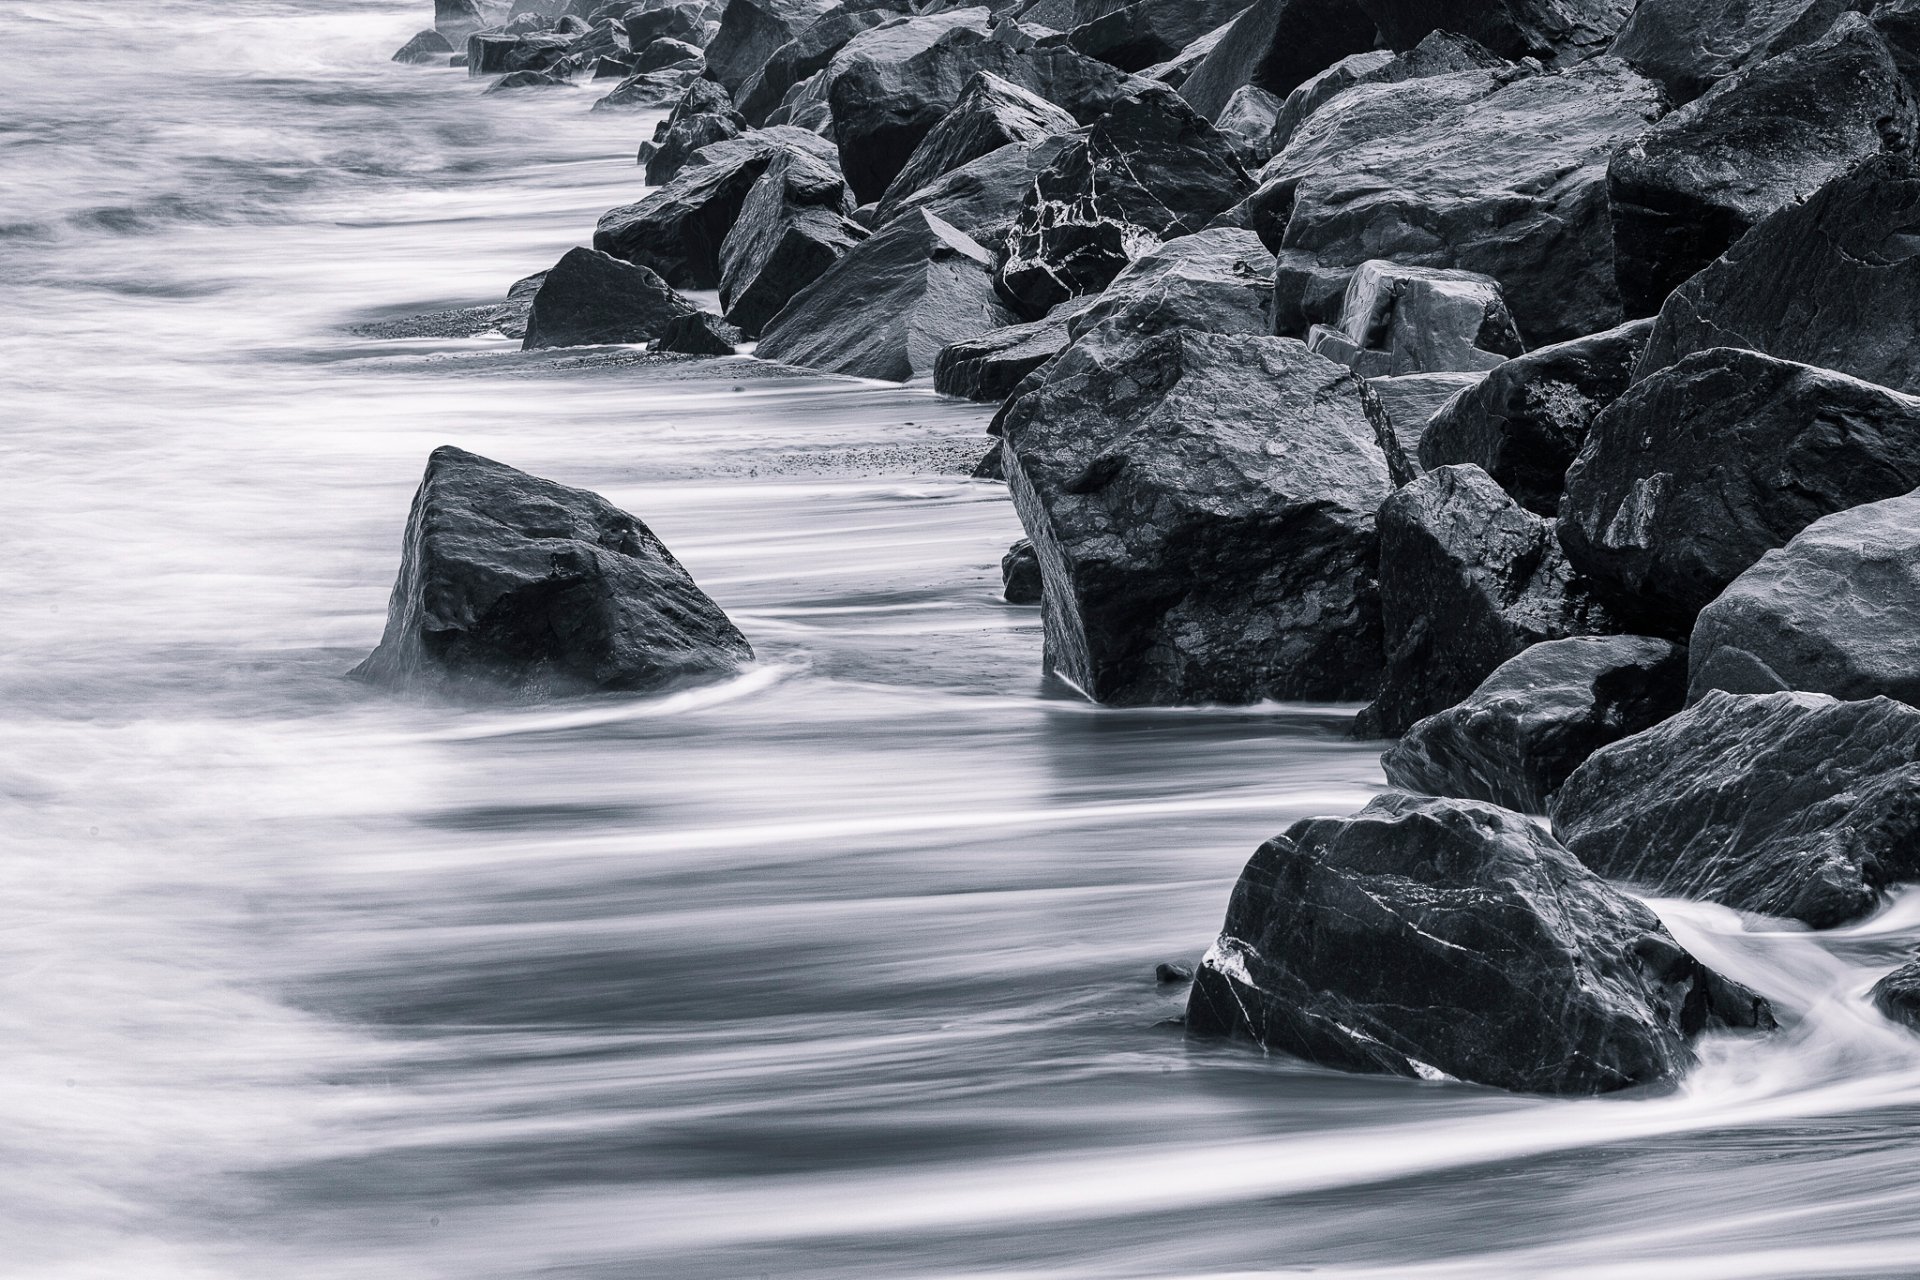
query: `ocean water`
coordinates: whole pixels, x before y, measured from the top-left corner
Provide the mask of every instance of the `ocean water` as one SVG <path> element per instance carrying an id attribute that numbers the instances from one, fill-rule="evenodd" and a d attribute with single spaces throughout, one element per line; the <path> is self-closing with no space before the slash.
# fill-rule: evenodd
<path id="1" fill-rule="evenodd" d="M 372 341 L 352 326 L 429 308 L 485 302 L 589 236 L 596 214 L 642 189 L 632 152 L 654 117 L 591 116 L 589 91 L 487 99 L 461 72 L 388 63 L 431 6 L 355 0 L 8 3 L 0 104 L 0 513 L 0 1272 L 11 1277 L 257 1278 L 1203 1276 L 1851 1277 L 1920 1275 L 1920 1041 L 1878 1019 L 1863 992 L 1920 939 L 1920 897 L 1851 928 L 1813 936 L 1693 903 L 1654 904 L 1704 958 L 1773 996 L 1786 1028 L 1772 1039 L 1711 1041 L 1688 1084 L 1666 1096 L 1567 1102 L 1340 1074 L 1182 1035 L 1152 966 L 1204 951 L 1244 857 L 1295 817 L 1355 809 L 1382 786 L 1373 750 L 1344 738 L 1351 707 L 1103 712 L 1040 679 L 1038 614 L 998 599 L 998 557 L 1019 530 L 1002 488 L 965 479 L 988 413 L 914 388 L 760 376 L 738 363 L 673 374 L 617 358 L 523 358 L 506 339 Z M 449 442 L 600 493 L 647 519 L 754 641 L 762 660 L 732 684 L 661 698 L 480 710 L 390 696 L 342 678 L 379 637 L 407 503 L 429 449 Z"/>

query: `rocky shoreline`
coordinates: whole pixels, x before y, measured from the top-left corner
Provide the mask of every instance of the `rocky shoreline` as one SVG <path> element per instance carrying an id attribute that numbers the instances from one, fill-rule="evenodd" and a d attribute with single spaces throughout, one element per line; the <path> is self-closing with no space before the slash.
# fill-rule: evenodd
<path id="1" fill-rule="evenodd" d="M 1862 917 L 1920 863 L 1920 165 L 1920 4 L 1781 0 L 1723 11 L 1682 0 L 1003 0 L 975 5 L 887 0 L 436 0 L 434 19 L 394 59 L 463 66 L 493 93 L 603 89 L 592 110 L 667 112 L 636 156 L 650 190 L 498 304 L 380 325 L 376 337 L 502 332 L 534 351 L 626 343 L 700 360 L 752 355 L 824 374 L 907 382 L 999 406 L 977 475 L 1006 482 L 1027 535 L 1005 558 L 1007 599 L 1043 609 L 1046 668 L 1096 702 L 1117 705 L 1363 700 L 1357 732 L 1386 740 L 1390 792 L 1353 817 L 1300 822 L 1256 852 L 1192 987 L 1187 1024 L 1342 1068 L 1573 1095 L 1672 1084 L 1702 1033 L 1772 1029 L 1769 1001 L 1705 967 L 1618 883 L 1825 928 Z M 443 448 L 416 498 L 385 639 L 360 676 L 481 697 L 648 691 L 737 671 L 752 648 L 640 521 L 587 494 Z M 1873 993 L 1886 1016 L 1920 1026 L 1914 974 L 1899 969 Z M 717 290 L 720 316 L 685 295 Z"/>

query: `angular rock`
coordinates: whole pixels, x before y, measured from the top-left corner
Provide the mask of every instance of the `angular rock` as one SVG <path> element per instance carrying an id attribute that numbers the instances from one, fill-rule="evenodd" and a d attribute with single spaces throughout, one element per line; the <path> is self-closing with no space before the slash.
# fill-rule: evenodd
<path id="1" fill-rule="evenodd" d="M 920 209 L 943 219 L 1000 256 L 1012 232 L 1025 196 L 1037 178 L 1069 144 L 1069 138 L 1055 136 L 1030 144 L 1011 144 L 968 163 L 899 201 L 889 213 L 889 222 Z M 867 206 L 877 218 L 877 206 Z"/>
<path id="2" fill-rule="evenodd" d="M 1377 21 L 1383 39 L 1395 49 L 1409 49 L 1434 31 L 1457 32 L 1510 60 L 1532 57 L 1548 65 L 1571 65 L 1606 51 L 1635 8 L 1635 0 L 1470 0 L 1357 0 L 1358 5 Z"/>
<path id="3" fill-rule="evenodd" d="M 1643 74 L 1662 82 L 1677 103 L 1692 101 L 1739 67 L 1812 40 L 1852 5 L 1851 0 L 1639 0 L 1608 51 L 1625 60 Z"/>
<path id="4" fill-rule="evenodd" d="M 650 348 L 653 352 L 715 357 L 733 355 L 742 336 L 735 328 L 709 313 L 699 312 L 677 317 L 667 322 Z"/>
<path id="5" fill-rule="evenodd" d="M 1369 384 L 1388 416 L 1391 440 L 1382 444 L 1396 486 L 1410 483 L 1424 471 L 1419 461 L 1423 439 L 1433 416 L 1463 392 L 1480 384 L 1487 375 L 1475 372 L 1444 372 L 1370 377 Z"/>
<path id="6" fill-rule="evenodd" d="M 911 0 L 845 0 L 820 15 L 766 57 L 762 65 L 748 75 L 739 92 L 740 108 L 751 124 L 762 125 L 796 85 L 824 71 L 834 55 L 858 34 L 912 12 Z"/>
<path id="7" fill-rule="evenodd" d="M 1125 705 L 1360 697 L 1372 689 L 1380 664 L 1373 514 L 1390 485 L 1376 441 L 1378 408 L 1360 381 L 1291 340 L 1173 330 L 1140 342 L 1102 328 L 1075 343 L 1003 416 L 1003 453 L 1011 494 L 1043 567 L 1047 666 L 1096 702 Z"/>
<path id="8" fill-rule="evenodd" d="M 1869 993 L 1872 1003 L 1888 1019 L 1912 1030 L 1920 1031 L 1920 959 L 1916 959 L 1890 972 L 1877 981 Z"/>
<path id="9" fill-rule="evenodd" d="M 1633 386 L 1593 422 L 1586 444 L 1567 474 L 1558 535 L 1572 562 L 1630 618 L 1652 633 L 1685 636 L 1699 611 L 1762 556 L 1825 515 L 1920 488 L 1920 399 L 1839 374 L 1728 347 L 1695 354 Z"/>
<path id="10" fill-rule="evenodd" d="M 1137 337 L 1176 327 L 1214 333 L 1267 334 L 1266 305 L 1271 292 L 1273 257 L 1251 232 L 1222 227 L 1168 240 L 1129 264 L 1103 292 L 1089 298 L 1085 306 L 1070 313 L 1069 335 L 1076 339 L 1103 324 L 1124 316 L 1126 330 Z"/>
<path id="11" fill-rule="evenodd" d="M 671 67 L 686 66 L 704 67 L 704 60 L 701 49 L 680 39 L 662 38 L 652 42 L 633 58 L 632 71 L 642 73 Z"/>
<path id="12" fill-rule="evenodd" d="M 1190 44 L 1235 17 L 1246 7 L 1247 0 L 1078 0 L 1073 7 L 1075 22 L 1067 36 L 1074 49 L 1127 71 L 1138 71 L 1177 56 Z"/>
<path id="13" fill-rule="evenodd" d="M 594 102 L 592 110 L 599 113 L 649 111 L 668 106 L 683 97 L 689 87 L 701 78 L 698 64 L 681 64 L 667 69 L 639 73 L 626 77 L 612 90 Z"/>
<path id="14" fill-rule="evenodd" d="M 436 30 L 429 29 L 419 32 L 396 51 L 391 60 L 395 62 L 414 64 L 436 63 L 444 65 L 444 59 L 453 53 L 453 45 L 443 34 Z"/>
<path id="15" fill-rule="evenodd" d="M 1885 887 L 1920 875 L 1920 711 L 1886 698 L 1844 702 L 1808 692 L 1744 696 L 1715 691 L 1670 720 L 1594 753 L 1565 783 L 1553 801 L 1553 829 L 1570 850 L 1601 875 L 1634 882 L 1653 894 L 1707 899 L 1743 910 L 1798 919 L 1818 929 L 1844 923 L 1875 909 Z"/>
<path id="16" fill-rule="evenodd" d="M 466 44 L 467 64 L 470 78 L 504 74 L 510 69 L 507 65 L 508 58 L 518 46 L 520 37 L 497 31 L 481 31 L 468 36 Z"/>
<path id="17" fill-rule="evenodd" d="M 1313 349 L 1370 377 L 1420 373 L 1485 371 L 1524 351 L 1497 281 L 1474 272 L 1413 267 L 1380 260 L 1360 263 L 1346 288 L 1339 327 L 1315 326 L 1308 339 Z"/>
<path id="18" fill-rule="evenodd" d="M 1201 63 L 1231 32 L 1235 19 L 1224 23 L 1197 39 L 1172 58 L 1144 69 L 1137 73 L 1142 78 L 1152 80 L 1178 90 Z"/>
<path id="19" fill-rule="evenodd" d="M 1276 116 L 1269 140 L 1275 152 L 1285 147 L 1308 117 L 1329 101 L 1355 85 L 1376 82 L 1378 72 L 1395 60 L 1391 51 L 1377 49 L 1346 56 L 1297 86 L 1284 99 Z"/>
<path id="20" fill-rule="evenodd" d="M 1685 701 L 1687 648 L 1658 638 L 1634 636 L 1572 637 L 1533 645 L 1500 666 L 1463 702 L 1418 721 L 1381 759 L 1389 783 L 1409 791 L 1487 801 L 1526 813 L 1544 813 L 1566 779 L 1595 750 L 1650 728 L 1680 711 Z"/>
<path id="21" fill-rule="evenodd" d="M 671 289 L 655 272 L 591 249 L 574 248 L 549 270 L 534 296 L 522 348 L 527 350 L 600 344 L 649 342 L 657 338 L 670 320 L 697 312 L 695 305 Z"/>
<path id="22" fill-rule="evenodd" d="M 1009 326 L 947 345 L 940 353 L 934 367 L 934 385 L 936 392 L 982 402 L 997 402 L 1006 399 L 1025 378 L 1063 352 L 1070 343 L 1068 317 L 1092 303 L 1093 298 L 1079 298 L 1062 304 L 1042 320 Z"/>
<path id="23" fill-rule="evenodd" d="M 754 656 L 748 642 L 644 524 L 592 493 L 547 481 L 459 449 L 445 446 L 433 452 L 408 520 L 401 568 L 392 594 L 385 634 L 376 650 L 352 674 L 386 685 L 481 694 L 503 691 L 528 697 L 612 690 L 642 692 L 730 676 Z"/>
<path id="24" fill-rule="evenodd" d="M 1920 345 L 1912 340 L 1920 325 L 1920 170 L 1908 156 L 1877 156 L 1832 180 L 1804 202 L 1771 215 L 1738 241 L 1722 257 L 1672 293 L 1664 305 L 1635 377 L 1642 379 L 1692 353 L 1714 347 L 1741 347 L 1834 370 L 1903 391 L 1920 392 Z"/>
<path id="25" fill-rule="evenodd" d="M 488 25 L 486 15 L 478 0 L 435 0 L 434 29 L 452 41 L 462 41 L 475 32 Z"/>
<path id="26" fill-rule="evenodd" d="M 1409 50 L 1396 55 L 1380 49 L 1346 57 L 1297 87 L 1287 97 L 1275 121 L 1272 144 L 1275 153 L 1287 146 L 1307 119 L 1321 107 L 1355 85 L 1397 83 L 1466 71 L 1499 71 L 1511 78 L 1516 68 L 1476 42 L 1451 32 L 1435 31 Z"/>
<path id="27" fill-rule="evenodd" d="M 521 70 L 512 72 L 498 79 L 484 91 L 485 95 L 572 87 L 569 81 L 558 75 L 544 71 Z"/>
<path id="28" fill-rule="evenodd" d="M 695 2 L 630 8 L 623 16 L 624 31 L 630 50 L 643 50 L 662 40 L 676 40 L 700 48 L 707 43 L 703 7 Z"/>
<path id="29" fill-rule="evenodd" d="M 1037 555 L 1030 540 L 1022 539 L 1015 542 L 1002 559 L 1003 595 L 1009 603 L 1026 605 L 1039 604 L 1042 598 L 1041 572 Z"/>
<path id="30" fill-rule="evenodd" d="M 1446 1077 L 1518 1091 L 1578 1096 L 1675 1083 L 1692 1063 L 1691 1039 L 1711 1028 L 1773 1028 L 1767 1001 L 1710 970 L 1680 946 L 1652 911 L 1579 865 L 1560 845 L 1518 814 L 1479 802 L 1387 794 L 1352 817 L 1300 821 L 1256 851 L 1234 889 L 1222 934 L 1201 962 L 1188 1003 L 1188 1029 L 1199 1034 L 1235 1034 L 1327 1067 L 1432 1080 Z"/>
<path id="31" fill-rule="evenodd" d="M 1036 143 L 1054 134 L 1066 134 L 1077 126 L 1072 116 L 1036 95 L 987 71 L 971 79 L 945 115 L 925 136 L 880 198 L 876 218 L 882 225 L 892 217 L 903 200 L 964 165 L 1012 143 Z"/>
<path id="32" fill-rule="evenodd" d="M 753 187 L 734 226 L 721 246 L 721 305 L 728 320 L 750 335 L 758 334 L 803 288 L 815 281 L 848 251 L 867 238 L 867 230 L 851 220 L 852 199 L 840 174 L 824 162 L 796 151 L 777 156 Z"/>
<path id="33" fill-rule="evenodd" d="M 1237 90 L 1222 112 L 1216 126 L 1231 142 L 1242 165 L 1250 171 L 1256 170 L 1270 159 L 1274 150 L 1272 139 L 1274 127 L 1282 104 L 1280 99 L 1262 89 L 1249 85 Z"/>
<path id="34" fill-rule="evenodd" d="M 775 52 L 835 6 L 835 0 L 729 0 L 720 18 L 720 27 L 705 47 L 710 75 L 738 100 L 747 81 L 764 67 Z"/>
<path id="35" fill-rule="evenodd" d="M 1182 95 L 1205 119 L 1216 120 L 1239 88 L 1250 84 L 1282 99 L 1303 82 L 1341 58 L 1372 49 L 1378 36 L 1374 24 L 1352 0 L 1257 0 L 1238 17 L 1179 87 Z"/>
<path id="36" fill-rule="evenodd" d="M 745 129 L 745 122 L 733 106 L 724 89 L 712 80 L 698 79 L 688 86 L 667 117 L 657 125 L 651 142 L 642 146 L 640 161 L 645 167 L 648 185 L 661 186 L 677 175 L 694 153 L 704 146 L 738 137 Z"/>

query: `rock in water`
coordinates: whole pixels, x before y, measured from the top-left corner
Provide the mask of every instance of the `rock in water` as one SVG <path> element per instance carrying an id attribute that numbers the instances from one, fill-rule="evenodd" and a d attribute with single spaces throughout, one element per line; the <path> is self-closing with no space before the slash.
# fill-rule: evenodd
<path id="1" fill-rule="evenodd" d="M 1550 518 L 1558 513 L 1567 470 L 1584 445 L 1593 419 L 1626 390 L 1654 323 L 1645 318 L 1593 335 L 1541 348 L 1498 365 L 1469 392 L 1436 409 L 1418 443 L 1417 457 L 1425 470 L 1463 462 L 1478 465 L 1526 509 Z"/>
<path id="2" fill-rule="evenodd" d="M 1390 783 L 1410 791 L 1486 801 L 1524 812 L 1542 814 L 1570 774 L 1597 749 L 1645 730 L 1679 712 L 1685 701 L 1687 650 L 1682 646 L 1649 636 L 1574 637 L 1536 644 L 1501 665 L 1465 701 L 1417 722 L 1381 759 Z"/>
<path id="3" fill-rule="evenodd" d="M 1071 115 L 1025 89 L 988 72 L 980 72 L 970 81 L 943 118 L 926 134 L 879 200 L 876 225 L 884 225 L 897 211 L 902 201 L 945 175 L 1004 146 L 1016 143 L 1035 143 L 1051 135 L 1068 133 L 1077 126 Z"/>
<path id="4" fill-rule="evenodd" d="M 1873 910 L 1884 887 L 1920 876 L 1920 711 L 1887 698 L 1844 702 L 1808 692 L 1745 696 L 1711 691 L 1695 705 L 1658 726 L 1595 752 L 1566 782 L 1552 804 L 1554 831 L 1571 850 L 1599 874 L 1643 884 L 1650 893 L 1707 899 L 1745 910 L 1799 919 L 1819 929 L 1840 924 Z"/>
<path id="5" fill-rule="evenodd" d="M 1381 260 L 1360 263 L 1345 291 L 1339 327 L 1315 326 L 1308 343 L 1317 351 L 1370 377 L 1436 372 L 1485 371 L 1524 351 L 1497 282 L 1475 272 L 1412 267 Z"/>
<path id="6" fill-rule="evenodd" d="M 1042 583 L 1039 562 L 1032 542 L 1028 539 L 1021 539 L 1013 544 L 1002 560 L 1003 588 L 1004 597 L 1009 603 L 1031 605 L 1040 603 L 1042 598 Z"/>
<path id="7" fill-rule="evenodd" d="M 486 16 L 478 0 L 435 0 L 434 28 L 450 40 L 462 40 L 487 25 Z"/>
<path id="8" fill-rule="evenodd" d="M 1850 0 L 1639 0 L 1609 51 L 1647 75 L 1662 82 L 1677 102 L 1689 102 L 1743 65 L 1813 39 L 1850 6 Z"/>
<path id="9" fill-rule="evenodd" d="M 675 318 L 664 326 L 658 339 L 650 348 L 652 352 L 716 357 L 733 355 L 742 335 L 717 317 L 701 312 Z"/>
<path id="10" fill-rule="evenodd" d="M 1373 49 L 1377 36 L 1374 24 L 1351 0 L 1256 0 L 1228 29 L 1180 85 L 1181 95 L 1206 119 L 1218 119 L 1237 89 L 1250 84 L 1282 99 L 1304 81 L 1344 57 Z"/>
<path id="11" fill-rule="evenodd" d="M 1569 558 L 1637 625 L 1661 634 L 1684 636 L 1698 612 L 1767 551 L 1780 546 L 1821 516 L 1920 488 L 1920 399 L 1839 374 L 1731 347 L 1695 353 L 1635 385 L 1595 420 L 1581 453 L 1568 473 L 1558 532 Z"/>
<path id="12" fill-rule="evenodd" d="M 706 146 L 738 137 L 744 131 L 745 121 L 734 108 L 724 89 L 713 81 L 699 79 L 689 85 L 666 119 L 657 126 L 652 141 L 643 145 L 640 158 L 650 185 L 663 186 L 678 174 L 697 151 Z"/>
<path id="13" fill-rule="evenodd" d="M 853 376 L 900 382 L 932 372 L 943 347 L 1006 326 L 1014 319 L 994 293 L 990 256 L 983 247 L 937 217 L 918 210 L 893 222 L 845 254 L 766 325 L 757 356 Z"/>
<path id="14" fill-rule="evenodd" d="M 1305 819 L 1257 850 L 1235 886 L 1222 934 L 1199 966 L 1188 1007 L 1188 1027 L 1196 1033 L 1240 1035 L 1323 1066 L 1416 1078 L 1448 1077 L 1517 1091 L 1579 1095 L 1674 1083 L 1692 1063 L 1689 1041 L 1704 1030 L 1774 1026 L 1766 1000 L 1711 971 L 1681 947 L 1650 909 L 1595 876 L 1523 816 L 1479 802 L 1387 794 L 1350 818 Z"/>
<path id="15" fill-rule="evenodd" d="M 1920 707 L 1920 569 L 1920 494 L 1909 494 L 1835 513 L 1811 524 L 1780 549 L 1769 551 L 1702 611 L 1693 629 L 1691 694 L 1695 699 L 1716 688 L 1744 694 L 1799 689 L 1852 700 L 1884 695 Z"/>
<path id="16" fill-rule="evenodd" d="M 525 350 L 602 344 L 651 342 L 672 320 L 695 313 L 699 308 L 667 286 L 655 272 L 587 248 L 574 248 L 549 270 L 534 297 L 523 344 Z"/>
<path id="17" fill-rule="evenodd" d="M 1760 219 L 1804 198 L 1857 160 L 1883 152 L 1905 152 L 1915 144 L 1916 114 L 1913 96 L 1879 33 L 1859 14 L 1848 14 L 1819 40 L 1743 70 L 1614 152 L 1608 171 L 1616 266 L 1623 303 L 1629 315 L 1653 315 L 1673 289 L 1707 266 Z"/>
<path id="18" fill-rule="evenodd" d="M 450 691 L 547 696 L 611 690 L 644 692 L 729 676 L 754 657 L 746 640 L 645 525 L 592 493 L 547 481 L 456 448 L 435 449 L 409 515 L 402 562 L 381 644 L 352 674 L 382 684 Z"/>
<path id="19" fill-rule="evenodd" d="M 1046 369 L 1040 385 L 1015 399 L 1004 416 L 1004 455 L 1011 495 L 1043 568 L 1047 666 L 1096 702 L 1116 704 L 1247 703 L 1266 698 L 1356 698 L 1370 693 L 1380 666 L 1373 513 L 1391 487 L 1377 441 L 1379 408 L 1361 381 L 1290 339 L 1171 331 L 1142 341 L 1101 327 Z"/>
<path id="20" fill-rule="evenodd" d="M 1606 50 L 1635 7 L 1633 0 L 1447 0 L 1358 0 L 1359 6 L 1375 19 L 1385 40 L 1396 49 L 1408 49 L 1436 30 L 1463 34 L 1505 58 L 1533 57 L 1544 63 L 1572 65 Z"/>
<path id="21" fill-rule="evenodd" d="M 845 253 L 867 238 L 867 230 L 851 219 L 853 201 L 840 174 L 824 162 L 796 151 L 777 156 L 749 193 L 736 223 L 721 246 L 721 302 L 728 320 L 749 334 L 757 334 L 802 290 L 831 268 Z"/>
<path id="22" fill-rule="evenodd" d="M 934 384 L 937 392 L 983 402 L 1002 402 L 1029 375 L 1060 354 L 1070 345 L 1068 318 L 1091 303 L 1093 298 L 1078 298 L 1062 304 L 1042 320 L 1004 327 L 978 336 L 953 343 L 942 350 L 935 363 Z"/>
<path id="23" fill-rule="evenodd" d="M 454 51 L 451 43 L 440 31 L 428 29 L 417 33 L 392 56 L 391 61 L 414 64 L 432 63 L 444 65 L 444 60 Z"/>
<path id="24" fill-rule="evenodd" d="M 1888 973 L 1875 984 L 1869 994 L 1873 1004 L 1887 1018 L 1912 1030 L 1920 1031 L 1920 959 L 1916 959 Z"/>
<path id="25" fill-rule="evenodd" d="M 1741 347 L 1838 371 L 1903 391 L 1920 393 L 1920 345 L 1912 337 L 1920 328 L 1920 173 L 1911 157 L 1877 155 L 1831 181 L 1805 201 L 1767 217 L 1712 264 L 1675 291 L 1665 302 L 1635 377 L 1644 378 L 1692 353 L 1715 347 Z"/>

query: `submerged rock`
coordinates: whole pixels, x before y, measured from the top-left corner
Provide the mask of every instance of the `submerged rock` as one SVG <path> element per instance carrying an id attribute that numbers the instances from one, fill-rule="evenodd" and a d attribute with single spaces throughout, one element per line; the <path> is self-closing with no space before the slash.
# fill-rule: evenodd
<path id="1" fill-rule="evenodd" d="M 670 320 L 695 313 L 698 307 L 668 287 L 655 272 L 587 248 L 574 248 L 550 269 L 533 297 L 523 350 L 603 344 L 649 342 L 658 337 Z"/>
<path id="2" fill-rule="evenodd" d="M 1890 1020 L 1915 1031 L 1920 1031 L 1920 959 L 1915 959 L 1883 976 L 1868 993 L 1874 1007 Z"/>
<path id="3" fill-rule="evenodd" d="M 743 202 L 740 216 L 721 247 L 721 303 L 728 320 L 749 334 L 758 334 L 802 289 L 814 282 L 848 251 L 867 238 L 867 230 L 851 219 L 852 199 L 839 173 L 825 163 L 798 151 L 777 155 Z"/>
<path id="4" fill-rule="evenodd" d="M 485 96 L 522 91 L 572 88 L 570 82 L 561 76 L 543 71 L 519 70 L 502 76 L 484 91 Z"/>
<path id="5" fill-rule="evenodd" d="M 1020 539 L 1013 544 L 1002 560 L 1003 596 L 1010 603 L 1025 605 L 1040 604 L 1042 597 L 1042 583 L 1039 562 L 1031 539 Z"/>
<path id="6" fill-rule="evenodd" d="M 453 45 L 441 32 L 432 29 L 419 32 L 396 51 L 391 60 L 397 62 L 416 64 L 434 63 L 444 65 L 444 59 L 453 53 Z"/>
<path id="7" fill-rule="evenodd" d="M 1234 888 L 1223 931 L 1199 967 L 1188 1005 L 1188 1027 L 1198 1034 L 1235 1034 L 1327 1067 L 1424 1079 L 1453 1078 L 1517 1091 L 1579 1095 L 1674 1083 L 1694 1061 L 1688 1042 L 1705 1030 L 1774 1026 L 1767 1001 L 1708 969 L 1679 945 L 1650 909 L 1598 878 L 1520 814 L 1472 801 L 1387 794 L 1350 818 L 1305 819 L 1257 850 Z"/>

